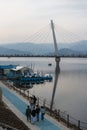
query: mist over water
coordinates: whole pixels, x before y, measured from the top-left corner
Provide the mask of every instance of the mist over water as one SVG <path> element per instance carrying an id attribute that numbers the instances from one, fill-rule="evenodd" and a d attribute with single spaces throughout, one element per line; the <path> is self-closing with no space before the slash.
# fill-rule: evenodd
<path id="1" fill-rule="evenodd" d="M 69 114 L 77 119 L 79 119 L 82 121 L 83 121 L 87 122 L 87 58 L 62 58 L 60 62 L 60 72 L 58 77 L 58 81 L 55 94 L 54 107 L 63 110 L 61 111 L 66 111 L 66 113 L 70 113 Z M 34 86 L 31 90 L 30 88 L 30 93 L 32 93 L 44 99 L 45 97 L 48 102 L 52 101 L 51 100 L 54 83 L 55 69 L 56 64 L 55 63 L 55 59 L 53 58 L 8 58 L 0 58 L 0 65 L 3 64 L 12 64 L 27 65 L 33 68 L 35 72 L 36 71 L 39 71 L 45 73 L 49 73 L 53 75 L 53 82 L 47 82 L 43 84 L 35 85 Z M 49 63 L 52 63 L 52 66 L 48 66 Z"/>

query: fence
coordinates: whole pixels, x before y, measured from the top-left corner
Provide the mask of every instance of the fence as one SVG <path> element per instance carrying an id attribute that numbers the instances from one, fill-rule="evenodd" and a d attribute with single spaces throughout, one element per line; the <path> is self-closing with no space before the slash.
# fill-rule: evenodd
<path id="1" fill-rule="evenodd" d="M 38 97 L 37 95 L 37 104 L 41 106 L 42 104 L 46 109 L 47 114 L 48 114 L 53 117 L 59 122 L 63 122 L 63 124 L 69 128 L 73 128 L 75 130 L 87 130 L 87 122 L 83 122 L 79 120 L 75 119 L 75 118 L 68 114 L 67 113 L 66 111 L 62 111 L 59 109 L 57 109 L 53 108 L 52 112 L 50 109 L 50 102 L 48 102 L 45 98 L 41 97 Z M 11 89 L 13 89 L 28 100 L 30 100 L 30 96 L 32 96 L 32 94 L 28 91 L 30 90 L 27 91 L 20 88 L 22 87 L 18 88 L 17 88 L 11 84 L 4 81 L 2 81 L 3 83 Z"/>

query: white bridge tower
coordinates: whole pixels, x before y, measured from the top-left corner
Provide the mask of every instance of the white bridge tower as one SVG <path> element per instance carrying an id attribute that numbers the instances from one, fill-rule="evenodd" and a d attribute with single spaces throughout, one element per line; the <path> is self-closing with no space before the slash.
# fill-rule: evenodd
<path id="1" fill-rule="evenodd" d="M 51 26 L 53 38 L 54 43 L 55 55 L 55 60 L 60 61 L 60 58 L 58 54 L 58 50 L 56 37 L 54 29 L 54 24 L 52 19 L 51 21 Z"/>
<path id="2" fill-rule="evenodd" d="M 58 54 L 58 50 L 56 37 L 54 29 L 54 24 L 52 20 L 51 21 L 51 26 L 53 38 L 55 51 L 55 59 L 56 63 L 55 74 L 54 86 L 52 96 L 50 107 L 51 112 L 53 108 L 55 94 L 56 90 L 57 83 L 60 70 L 59 66 L 60 58 Z"/>

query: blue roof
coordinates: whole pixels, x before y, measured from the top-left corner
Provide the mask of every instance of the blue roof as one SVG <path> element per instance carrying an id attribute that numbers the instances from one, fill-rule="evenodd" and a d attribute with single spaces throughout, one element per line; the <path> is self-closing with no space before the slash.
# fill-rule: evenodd
<path id="1" fill-rule="evenodd" d="M 7 69 L 16 68 L 17 65 L 0 65 L 0 69 Z"/>

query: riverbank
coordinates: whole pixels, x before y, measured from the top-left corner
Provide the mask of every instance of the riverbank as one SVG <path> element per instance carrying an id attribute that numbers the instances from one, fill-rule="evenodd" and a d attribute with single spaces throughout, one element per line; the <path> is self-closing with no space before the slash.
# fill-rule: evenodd
<path id="1" fill-rule="evenodd" d="M 24 96 L 19 94 L 20 93 L 16 90 L 14 91 L 10 85 L 9 87 L 11 87 L 10 90 L 7 86 L 6 88 L 7 85 L 2 84 L 2 88 L 4 97 L 6 97 L 4 101 L 7 103 L 8 103 L 9 107 L 14 111 L 16 110 L 15 114 L 17 114 L 17 117 L 19 115 L 23 121 L 26 121 L 25 123 L 27 123 L 27 121 L 25 114 L 25 110 L 29 102 L 29 100 L 26 100 L 25 94 Z M 30 129 L 32 130 L 36 130 L 36 128 L 42 130 L 46 129 L 46 130 L 50 129 L 55 130 L 53 129 L 58 130 L 70 130 L 63 125 L 55 120 L 49 116 L 45 115 L 45 119 L 46 120 L 37 122 L 33 125 L 32 126 L 29 122 L 27 125 L 29 125 Z M 13 105 L 9 104 L 9 103 L 10 99 Z M 12 106 L 14 106 L 14 105 L 15 104 L 15 107 Z M 16 107 L 17 105 L 17 108 L 15 108 Z M 9 93 L 9 97 L 8 95 Z"/>
<path id="2" fill-rule="evenodd" d="M 57 120 L 56 121 L 60 122 L 62 124 L 67 127 L 71 129 L 77 130 L 81 130 L 80 126 L 80 122 L 78 119 L 76 124 L 71 122 L 71 117 L 68 116 L 70 115 L 67 115 L 61 111 L 60 110 L 56 110 L 50 111 L 49 107 L 47 106 L 46 105 L 45 101 L 43 101 L 42 104 L 43 105 L 45 106 L 47 115 L 48 115 L 53 118 Z M 12 89 L 17 93 L 27 100 L 29 103 L 30 98 L 29 97 L 31 96 L 29 92 L 29 90 L 27 94 L 26 95 L 25 91 L 17 88 L 16 87 L 9 84 L 5 81 L 2 82 L 9 88 Z M 41 105 L 41 102 L 39 98 L 38 99 L 38 104 Z"/>
<path id="3" fill-rule="evenodd" d="M 22 130 L 30 130 L 17 116 L 11 111 L 5 103 L 1 102 L 0 103 L 0 124 L 2 124 L 3 122 L 3 127 L 6 127 L 4 125 L 8 125 L 10 127 L 17 128 L 15 129 Z M 9 129 L 10 129 L 10 128 L 9 127 Z"/>

